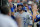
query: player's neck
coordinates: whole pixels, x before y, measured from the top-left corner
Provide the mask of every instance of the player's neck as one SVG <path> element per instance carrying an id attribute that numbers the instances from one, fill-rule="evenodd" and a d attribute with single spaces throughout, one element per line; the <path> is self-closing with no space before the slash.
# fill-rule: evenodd
<path id="1" fill-rule="evenodd" d="M 21 14 L 25 11 L 20 11 L 22 12 L 18 12 Z"/>

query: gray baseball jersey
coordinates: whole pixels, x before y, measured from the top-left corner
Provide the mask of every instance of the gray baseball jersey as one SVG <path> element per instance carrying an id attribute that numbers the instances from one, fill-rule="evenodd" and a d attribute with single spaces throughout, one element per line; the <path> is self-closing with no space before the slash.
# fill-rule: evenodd
<path id="1" fill-rule="evenodd" d="M 22 19 L 21 23 L 21 27 L 28 27 L 29 24 L 32 24 L 31 16 L 28 12 L 24 12 L 21 14 L 18 12 L 17 12 L 13 15 L 16 17 L 21 17 L 21 21 Z"/>

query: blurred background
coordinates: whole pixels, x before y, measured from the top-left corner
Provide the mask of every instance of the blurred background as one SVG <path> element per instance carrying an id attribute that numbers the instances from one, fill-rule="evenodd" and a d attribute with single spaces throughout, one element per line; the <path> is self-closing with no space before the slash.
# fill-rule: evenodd
<path id="1" fill-rule="evenodd" d="M 25 3 L 28 3 L 29 1 L 35 2 L 39 4 L 40 0 L 1 0 L 4 1 L 4 2 L 9 3 L 9 2 L 12 2 L 12 3 L 20 3 L 21 1 L 22 3 L 25 2 Z M 2 3 L 2 2 L 1 3 Z M 2 5 L 2 4 L 1 4 Z"/>
<path id="2" fill-rule="evenodd" d="M 32 7 L 32 5 L 34 5 L 37 4 L 37 9 L 40 9 L 40 0 L 1 0 L 0 6 L 4 6 L 4 5 L 8 6 L 11 9 L 12 6 L 13 4 L 13 8 L 14 9 L 13 12 L 17 12 L 17 3 L 23 3 L 24 9 L 26 10 L 26 13 L 29 8 L 30 11 L 28 11 L 29 13 L 33 14 L 32 10 L 31 9 L 33 9 Z M 37 27 L 36 23 L 37 24 L 37 22 L 35 22 L 33 23 L 33 27 Z M 17 20 L 13 17 L 14 20 Z M 35 9 L 35 6 L 34 6 L 34 9 Z M 37 11 L 38 13 L 40 13 Z M 27 10 L 26 7 L 27 7 Z M 31 8 L 31 9 L 30 8 Z M 12 12 L 12 11 L 11 11 Z M 31 11 L 31 12 L 30 12 Z M 11 15 L 11 14 L 10 14 Z M 13 15 L 13 14 L 12 15 Z"/>

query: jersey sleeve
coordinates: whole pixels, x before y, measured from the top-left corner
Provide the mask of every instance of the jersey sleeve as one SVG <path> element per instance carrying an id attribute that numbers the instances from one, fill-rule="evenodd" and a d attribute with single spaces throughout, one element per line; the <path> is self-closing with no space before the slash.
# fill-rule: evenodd
<path id="1" fill-rule="evenodd" d="M 33 25 L 32 20 L 32 15 L 31 17 L 30 13 L 27 13 L 28 23 L 29 25 Z"/>
<path id="2" fill-rule="evenodd" d="M 32 16 L 30 14 L 29 16 L 29 25 L 33 25 L 32 20 Z"/>

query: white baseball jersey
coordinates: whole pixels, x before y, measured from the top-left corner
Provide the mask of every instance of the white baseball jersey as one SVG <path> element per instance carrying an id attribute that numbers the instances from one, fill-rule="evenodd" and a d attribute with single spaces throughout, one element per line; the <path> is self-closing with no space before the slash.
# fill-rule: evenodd
<path id="1" fill-rule="evenodd" d="M 16 17 L 19 17 L 20 16 L 22 20 L 21 23 L 22 26 L 20 27 L 28 27 L 29 24 L 32 24 L 32 20 L 29 19 L 31 19 L 31 15 L 27 12 L 23 12 L 21 15 L 19 12 L 17 12 L 13 15 Z"/>
<path id="2" fill-rule="evenodd" d="M 0 27 L 18 27 L 16 23 L 10 16 L 6 15 L 0 14 Z"/>

